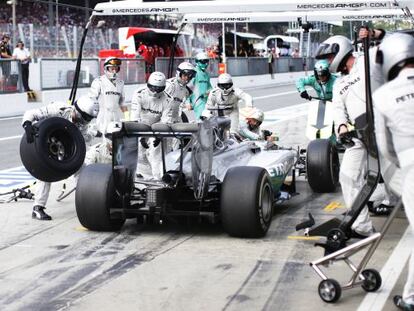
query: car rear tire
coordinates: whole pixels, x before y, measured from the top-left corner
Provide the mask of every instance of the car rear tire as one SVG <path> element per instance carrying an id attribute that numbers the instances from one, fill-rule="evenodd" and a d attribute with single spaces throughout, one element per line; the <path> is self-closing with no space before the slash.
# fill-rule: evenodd
<path id="1" fill-rule="evenodd" d="M 256 238 L 263 237 L 267 232 L 271 224 L 273 213 L 273 202 L 274 196 L 272 187 L 269 176 L 266 170 L 260 167 L 249 167 L 236 167 L 230 168 L 227 172 L 222 185 L 221 194 L 221 218 L 224 229 L 230 236 L 249 238 Z"/>
<path id="2" fill-rule="evenodd" d="M 335 191 L 339 181 L 339 166 L 340 168 L 338 153 L 334 145 L 327 139 L 318 139 L 310 142 L 307 149 L 307 155 L 306 159 L 307 165 L 307 178 L 310 186 L 314 192 L 323 193 Z"/>
<path id="3" fill-rule="evenodd" d="M 37 134 L 35 135 L 33 143 L 27 143 L 26 134 L 23 135 L 20 144 L 20 154 L 23 165 L 35 178 L 47 182 L 53 182 L 65 179 L 72 175 L 80 169 L 84 161 L 86 151 L 86 147 L 84 139 L 78 128 L 71 122 L 66 119 L 59 117 L 54 117 L 43 120 L 34 126 L 38 128 Z"/>
<path id="4" fill-rule="evenodd" d="M 112 171 L 112 165 L 108 164 L 91 164 L 82 169 L 77 183 L 75 200 L 77 216 L 81 224 L 87 229 L 95 231 L 116 231 L 121 229 L 125 221 L 125 218 L 115 219 L 111 218 L 110 213 L 110 208 L 117 205 L 119 197 L 116 195 Z"/>

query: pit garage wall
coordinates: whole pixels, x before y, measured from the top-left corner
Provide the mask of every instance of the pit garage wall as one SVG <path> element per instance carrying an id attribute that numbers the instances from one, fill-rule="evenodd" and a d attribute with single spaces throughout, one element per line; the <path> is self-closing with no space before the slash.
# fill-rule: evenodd
<path id="1" fill-rule="evenodd" d="M 0 95 L 0 102 L 5 103 L 0 111 L 0 118 L 2 117 L 21 116 L 26 110 L 43 106 L 55 101 L 61 101 L 66 102 L 70 94 L 70 89 L 60 89 L 58 90 L 49 90 L 41 92 L 36 92 L 38 97 L 38 103 L 27 102 L 27 97 L 25 93 L 9 94 Z M 234 85 L 247 91 L 254 88 L 274 85 L 293 84 L 297 78 L 304 76 L 305 72 L 291 72 L 285 73 L 273 74 L 273 80 L 270 74 L 262 75 L 233 77 Z M 139 88 L 145 86 L 144 84 L 138 84 L 136 85 L 125 85 L 125 91 L 126 101 L 130 102 L 134 91 Z M 79 88 L 77 92 L 77 97 L 87 94 L 89 88 Z M 38 81 L 31 80 L 31 88 L 36 90 Z M 31 67 L 33 77 L 37 77 L 36 67 Z M 216 78 L 211 78 L 212 85 L 216 85 Z M 292 85 L 292 91 L 296 88 Z"/>

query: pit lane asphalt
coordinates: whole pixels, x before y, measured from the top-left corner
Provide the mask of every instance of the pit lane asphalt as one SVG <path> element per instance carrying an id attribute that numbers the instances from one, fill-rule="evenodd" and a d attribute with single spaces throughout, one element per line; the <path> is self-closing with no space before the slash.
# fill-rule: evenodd
<path id="1" fill-rule="evenodd" d="M 277 207 L 271 228 L 265 238 L 256 240 L 231 238 L 217 225 L 202 224 L 178 225 L 138 225 L 130 219 L 119 233 L 99 233 L 86 231 L 79 225 L 74 208 L 74 195 L 59 203 L 54 200 L 60 190 L 59 184 L 53 187 L 47 211 L 55 218 L 50 222 L 41 222 L 30 219 L 31 203 L 23 201 L 0 205 L 2 213 L 0 220 L 0 310 L 210 310 L 356 310 L 366 294 L 361 288 L 344 291 L 341 300 L 335 305 L 322 303 L 316 291 L 320 280 L 307 263 L 322 256 L 322 249 L 313 247 L 314 240 L 309 241 L 296 239 L 295 225 L 305 219 L 308 212 L 312 212 L 319 223 L 345 211 L 341 207 L 328 212 L 322 209 L 333 201 L 343 205 L 339 191 L 332 194 L 313 194 L 303 177 L 298 179 L 297 189 L 299 195 Z M 304 133 L 306 117 L 302 116 L 294 119 L 281 122 L 270 128 L 280 134 L 280 145 L 291 146 L 306 144 Z M 407 226 L 405 218 L 398 218 L 394 222 L 391 229 L 368 266 L 380 270 Z M 294 93 L 254 101 L 257 106 L 272 105 L 271 110 L 304 102 Z M 1 164 L 3 168 L 18 166 L 17 140 L 1 142 Z M 255 97 L 294 91 L 293 86 L 248 91 Z M 350 273 L 339 264 L 327 270 L 329 276 L 342 281 L 349 279 Z M 0 120 L 0 128 L 9 131 L 10 136 L 20 132 L 20 120 L 9 120 L 7 126 Z M 378 229 L 384 218 L 375 218 L 374 222 Z M 400 281 L 393 291 L 400 292 L 402 285 Z M 394 310 L 389 302 L 382 310 Z M 14 152 L 5 147 L 14 144 Z"/>

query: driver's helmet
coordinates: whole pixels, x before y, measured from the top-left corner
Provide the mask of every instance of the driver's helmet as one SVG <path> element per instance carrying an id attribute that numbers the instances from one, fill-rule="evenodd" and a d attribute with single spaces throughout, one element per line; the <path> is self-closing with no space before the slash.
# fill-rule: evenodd
<path id="1" fill-rule="evenodd" d="M 261 124 L 264 120 L 264 112 L 261 110 L 256 108 L 257 109 L 254 109 L 253 113 L 248 117 L 256 120 Z"/>
<path id="2" fill-rule="evenodd" d="M 324 59 L 321 59 L 316 62 L 314 66 L 314 74 L 317 79 L 320 80 L 321 77 L 325 77 L 329 78 L 330 74 L 329 69 L 329 64 L 328 60 Z"/>
<path id="3" fill-rule="evenodd" d="M 196 64 L 198 68 L 199 68 L 203 71 L 205 71 L 207 69 L 209 62 L 209 58 L 206 52 L 200 52 L 196 55 L 195 60 Z"/>
<path id="4" fill-rule="evenodd" d="M 80 97 L 79 99 L 75 101 L 74 105 L 77 116 L 79 117 L 86 123 L 90 122 L 93 118 L 96 118 L 99 112 L 99 104 L 91 98 L 85 95 L 85 96 Z"/>
<path id="5" fill-rule="evenodd" d="M 231 75 L 227 73 L 225 73 L 218 76 L 217 85 L 220 89 L 223 95 L 227 96 L 228 95 L 233 91 L 233 83 Z"/>
<path id="6" fill-rule="evenodd" d="M 161 93 L 165 90 L 166 86 L 166 79 L 165 75 L 161 72 L 153 72 L 149 77 L 147 83 L 147 87 L 149 90 L 150 95 L 155 96 Z"/>
<path id="7" fill-rule="evenodd" d="M 176 71 L 176 76 L 178 81 L 181 85 L 185 85 L 193 79 L 196 73 L 194 65 L 188 62 L 183 62 L 179 64 Z M 182 79 L 182 75 L 184 75 L 188 76 L 188 80 L 187 81 L 183 81 Z"/>
<path id="8" fill-rule="evenodd" d="M 118 76 L 119 70 L 120 72 L 120 67 L 122 63 L 122 60 L 118 58 L 114 57 L 109 57 L 105 59 L 104 66 L 104 71 L 106 76 L 111 80 L 115 80 Z M 109 71 L 110 66 L 111 67 L 115 67 L 116 68 L 116 72 L 113 72 Z"/>
<path id="9" fill-rule="evenodd" d="M 397 77 L 401 69 L 406 65 L 407 61 L 414 63 L 414 39 L 411 35 L 403 33 L 395 33 L 386 37 L 380 45 L 377 52 L 376 58 L 376 62 L 380 64 L 382 71 L 383 75 L 387 82 Z"/>
<path id="10" fill-rule="evenodd" d="M 346 61 L 353 51 L 353 46 L 350 40 L 344 36 L 340 35 L 335 35 L 322 42 L 318 48 L 316 52 L 315 59 L 328 59 L 329 57 L 333 57 L 330 63 L 329 69 L 331 73 L 340 72 L 342 71 Z"/>

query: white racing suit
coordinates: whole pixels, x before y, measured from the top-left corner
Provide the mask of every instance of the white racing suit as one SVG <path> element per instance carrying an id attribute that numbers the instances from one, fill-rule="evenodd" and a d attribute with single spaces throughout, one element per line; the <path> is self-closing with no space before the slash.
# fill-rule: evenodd
<path id="1" fill-rule="evenodd" d="M 260 127 L 257 127 L 253 129 L 250 128 L 248 123 L 246 122 L 242 122 L 239 126 L 239 132 L 240 136 L 249 140 L 263 140 L 264 138 L 261 132 L 260 131 Z"/>
<path id="2" fill-rule="evenodd" d="M 177 77 L 173 77 L 166 81 L 166 87 L 165 92 L 171 97 L 172 121 L 174 123 L 182 122 L 181 116 L 182 112 L 182 109 L 187 98 L 191 95 L 192 91 L 188 87 L 188 86 L 180 83 Z M 174 150 L 178 149 L 179 139 L 173 138 L 171 139 L 167 139 L 167 150 Z"/>
<path id="3" fill-rule="evenodd" d="M 154 95 L 149 89 L 145 87 L 134 92 L 131 103 L 131 113 L 130 115 L 131 121 L 137 121 L 149 125 L 156 123 L 172 123 L 172 113 L 171 98 L 167 93 L 163 92 Z M 161 143 L 154 147 L 155 138 L 144 138 L 149 147 L 148 149 L 144 148 L 141 143 L 139 143 L 138 150 L 138 157 L 137 174 L 141 174 L 145 178 L 154 178 L 159 179 L 162 175 Z"/>
<path id="4" fill-rule="evenodd" d="M 166 81 L 166 87 L 165 91 L 172 99 L 171 103 L 172 107 L 172 122 L 174 123 L 181 122 L 181 114 L 184 103 L 189 96 L 190 96 L 192 92 L 187 86 L 180 83 L 177 77 L 173 77 Z"/>
<path id="5" fill-rule="evenodd" d="M 226 116 L 230 117 L 231 121 L 230 133 L 239 133 L 239 109 L 243 107 L 241 107 L 240 102 L 244 102 L 245 107 L 253 107 L 252 97 L 248 94 L 238 88 L 233 88 L 229 95 L 224 95 L 222 90 L 218 87 L 215 87 L 210 93 L 208 97 L 205 109 L 201 115 L 205 117 L 218 116 Z M 216 110 L 208 110 L 211 109 L 218 109 L 227 109 L 222 111 Z"/>
<path id="6" fill-rule="evenodd" d="M 407 217 L 412 231 L 414 227 L 414 135 L 413 127 L 414 121 L 414 68 L 405 68 L 399 73 L 398 77 L 378 89 L 373 96 L 375 108 L 375 120 L 377 140 L 382 162 L 387 162 L 390 164 L 385 165 L 385 170 L 383 174 L 385 181 L 395 193 L 401 195 Z M 412 245 L 410 262 L 408 268 L 408 275 L 402 297 L 406 303 L 414 305 L 414 246 Z"/>
<path id="7" fill-rule="evenodd" d="M 23 119 L 22 124 L 27 121 L 34 123 L 51 117 L 61 117 L 66 119 L 72 122 L 72 114 L 75 109 L 75 107 L 62 102 L 57 102 L 38 109 L 33 109 L 25 112 Z M 50 182 L 44 182 L 37 179 L 36 184 L 35 198 L 34 205 L 39 205 L 45 207 L 49 196 L 51 184 Z M 93 139 L 94 133 L 87 124 L 81 123 L 74 123 L 78 128 L 82 134 L 86 142 L 87 142 Z M 79 173 L 75 173 L 76 177 Z"/>
<path id="8" fill-rule="evenodd" d="M 98 163 L 109 164 L 113 163 L 112 162 L 112 141 L 106 138 L 104 138 L 101 142 L 91 146 L 87 152 L 85 158 L 84 164 L 87 165 Z"/>
<path id="9" fill-rule="evenodd" d="M 124 102 L 124 82 L 118 78 L 112 81 L 105 75 L 102 75 L 94 80 L 91 85 L 88 95 L 91 98 L 99 102 L 99 112 L 96 121 L 97 130 L 104 134 L 110 122 L 119 121 L 123 118 L 123 113 L 121 109 L 126 109 L 126 106 Z"/>
<path id="10" fill-rule="evenodd" d="M 365 92 L 364 63 L 364 58 L 362 54 L 355 54 L 355 62 L 349 74 L 339 77 L 333 87 L 333 98 L 334 120 L 338 130 L 340 126 L 349 124 L 354 125 L 356 118 L 365 113 L 366 109 Z M 367 152 L 363 143 L 359 139 L 354 139 L 355 146 L 346 149 L 341 165 L 339 178 L 346 207 L 351 207 L 364 182 L 367 169 Z M 373 233 L 373 226 L 369 216 L 368 208 L 365 207 L 360 214 L 352 226 L 353 230 L 362 235 L 369 235 Z M 376 77 L 371 82 L 374 91 L 382 82 L 382 75 L 378 72 L 378 68 L 374 63 L 371 67 L 371 77 Z M 377 191 L 373 196 L 379 196 Z M 369 51 L 372 53 L 373 49 Z"/>

